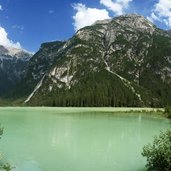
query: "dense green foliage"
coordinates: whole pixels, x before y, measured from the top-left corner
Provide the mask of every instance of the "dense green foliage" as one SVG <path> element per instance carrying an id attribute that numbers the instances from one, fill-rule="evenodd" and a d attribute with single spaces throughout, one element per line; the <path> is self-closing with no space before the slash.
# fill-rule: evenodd
<path id="1" fill-rule="evenodd" d="M 170 120 L 171 118 L 171 107 L 170 106 L 166 106 L 164 110 L 164 114 L 166 114 L 166 115 Z"/>
<path id="2" fill-rule="evenodd" d="M 53 90 L 48 96 L 42 96 L 43 88 L 42 91 L 36 97 L 32 99 L 32 103 L 29 103 L 32 105 L 37 104 L 41 106 L 41 105 L 50 106 L 63 106 L 88 107 L 99 106 L 103 107 L 108 106 L 114 107 L 119 106 L 126 106 L 130 107 L 137 106 L 142 106 L 143 102 L 138 99 L 137 95 L 134 94 L 130 88 L 123 84 L 123 82 L 118 78 L 110 73 L 106 71 L 102 71 L 98 73 L 91 73 L 86 77 L 80 80 L 79 84 L 76 85 L 78 86 L 72 87 L 73 88 L 67 90 L 65 89 L 64 88 L 62 92 L 60 89 L 56 89 L 54 94 Z M 144 99 L 149 99 L 144 92 Z M 144 91 L 140 89 L 136 89 L 138 90 L 143 92 Z M 147 100 L 146 105 L 148 102 Z"/>
<path id="3" fill-rule="evenodd" d="M 171 169 L 171 130 L 169 130 L 165 132 L 161 132 L 159 136 L 154 138 L 153 144 L 146 145 L 143 149 L 142 155 L 147 158 L 147 165 L 148 171 L 170 171 Z"/>

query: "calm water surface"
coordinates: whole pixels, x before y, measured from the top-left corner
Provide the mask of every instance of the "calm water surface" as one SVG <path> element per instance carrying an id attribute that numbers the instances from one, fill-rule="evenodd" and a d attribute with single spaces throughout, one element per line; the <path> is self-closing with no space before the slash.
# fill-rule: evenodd
<path id="1" fill-rule="evenodd" d="M 0 108 L 0 122 L 4 129 L 4 133 L 2 138 L 0 141 L 0 150 L 4 157 L 15 167 L 14 171 L 145 171 L 145 160 L 141 155 L 143 145 L 144 145 L 152 141 L 154 135 L 157 135 L 161 130 L 165 130 L 171 126 L 171 123 L 166 119 L 161 119 L 138 114 L 117 114 L 113 115 L 110 113 L 106 114 L 105 112 L 96 112 L 92 110 L 86 109 L 39 108 Z"/>

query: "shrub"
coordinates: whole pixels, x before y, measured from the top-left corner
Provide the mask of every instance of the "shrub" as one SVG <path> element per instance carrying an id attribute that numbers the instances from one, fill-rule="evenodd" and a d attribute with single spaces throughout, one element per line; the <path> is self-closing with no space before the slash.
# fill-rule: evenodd
<path id="1" fill-rule="evenodd" d="M 159 136 L 158 137 L 154 137 L 153 145 L 149 144 L 145 146 L 144 146 L 143 150 L 142 155 L 147 158 L 147 163 L 146 167 L 148 168 L 148 171 L 171 171 L 171 130 L 169 130 L 165 132 L 161 132 Z"/>
<path id="2" fill-rule="evenodd" d="M 164 110 L 164 112 L 167 116 L 167 117 L 171 119 L 171 107 L 170 106 L 166 106 Z"/>

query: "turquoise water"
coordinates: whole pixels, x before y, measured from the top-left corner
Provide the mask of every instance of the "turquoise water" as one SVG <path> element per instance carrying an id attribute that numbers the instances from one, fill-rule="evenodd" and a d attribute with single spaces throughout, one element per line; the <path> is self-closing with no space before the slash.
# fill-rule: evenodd
<path id="1" fill-rule="evenodd" d="M 104 109 L 100 112 L 101 109 L 93 110 L 88 108 L 84 109 L 60 108 L 0 108 L 0 122 L 4 129 L 4 133 L 2 138 L 0 141 L 0 150 L 3 155 L 9 162 L 13 166 L 15 171 L 145 171 L 145 160 L 141 155 L 143 145 L 144 145 L 152 141 L 154 135 L 157 135 L 161 130 L 165 130 L 171 126 L 171 123 L 166 119 L 161 119 L 139 114 L 111 114 L 112 108 L 109 113 L 106 113 Z"/>

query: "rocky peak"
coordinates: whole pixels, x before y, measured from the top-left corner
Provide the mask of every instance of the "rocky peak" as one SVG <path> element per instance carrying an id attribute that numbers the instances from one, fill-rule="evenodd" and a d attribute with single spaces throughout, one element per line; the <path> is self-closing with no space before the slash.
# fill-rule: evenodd
<path id="1" fill-rule="evenodd" d="M 0 55 L 3 55 L 8 53 L 8 51 L 4 46 L 0 45 Z"/>
<path id="2" fill-rule="evenodd" d="M 113 20 L 111 19 L 107 19 L 103 20 L 98 20 L 92 25 L 101 24 L 107 24 L 111 22 Z"/>
<path id="3" fill-rule="evenodd" d="M 62 46 L 65 42 L 66 41 L 51 41 L 53 42 L 48 42 L 42 43 L 40 48 L 42 49 L 45 48 L 56 48 L 57 47 L 58 49 L 58 46 Z"/>
<path id="4" fill-rule="evenodd" d="M 6 92 L 7 92 L 17 84 L 24 76 L 26 72 L 27 65 L 29 61 L 33 54 L 29 52 L 26 51 L 26 50 L 9 47 L 7 47 L 0 45 L 0 78 L 1 82 L 0 87 L 0 95 Z"/>
<path id="5" fill-rule="evenodd" d="M 98 43 L 99 42 L 103 43 L 107 50 L 113 42 L 116 46 L 116 42 L 121 41 L 121 39 L 127 40 L 131 42 L 133 42 L 137 40 L 140 35 L 145 34 L 150 41 L 150 36 L 154 34 L 158 34 L 159 30 L 159 29 L 144 17 L 140 15 L 134 14 L 126 14 L 128 15 L 123 15 L 112 19 L 104 20 L 95 22 L 92 26 L 85 27 L 81 29 L 76 33 L 76 37 L 77 37 L 81 40 L 94 42 L 98 40 L 99 39 Z"/>
<path id="6" fill-rule="evenodd" d="M 6 59 L 16 59 L 25 60 L 29 60 L 33 55 L 33 54 L 23 49 L 20 49 L 11 47 L 7 47 L 0 45 L 0 54 L 1 58 Z"/>
<path id="7" fill-rule="evenodd" d="M 155 26 L 143 16 L 136 14 L 126 14 L 128 15 L 123 15 L 119 17 L 114 18 L 113 21 L 124 27 L 125 27 L 136 30 L 141 31 L 143 31 L 144 33 L 144 31 L 152 33 L 155 31 Z"/>
<path id="8" fill-rule="evenodd" d="M 97 31 L 97 34 L 106 35 L 109 37 L 116 37 L 116 34 L 131 34 L 131 33 L 135 34 L 144 33 L 142 34 L 147 33 L 151 35 L 157 30 L 156 26 L 145 18 L 146 17 L 136 14 L 126 14 L 128 15 L 123 15 L 112 19 L 108 19 L 99 21 L 99 20 L 95 22 L 92 26 L 85 27 L 79 30 L 76 34 L 80 39 L 88 41 L 90 40 L 95 36 L 94 31 Z"/>

